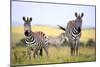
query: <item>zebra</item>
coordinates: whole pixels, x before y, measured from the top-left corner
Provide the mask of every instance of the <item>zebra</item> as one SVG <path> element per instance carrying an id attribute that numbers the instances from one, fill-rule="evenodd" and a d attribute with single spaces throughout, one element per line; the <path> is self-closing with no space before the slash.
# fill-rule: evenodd
<path id="1" fill-rule="evenodd" d="M 59 36 L 55 37 L 50 37 L 49 36 L 48 41 L 51 47 L 52 46 L 53 46 L 57 48 L 57 49 L 64 43 L 66 39 L 65 38 L 65 33 L 61 33 Z"/>
<path id="2" fill-rule="evenodd" d="M 48 46 L 48 43 L 47 38 L 45 34 L 46 33 L 41 32 L 43 31 L 32 32 L 31 27 L 31 25 L 32 17 L 26 17 L 22 16 L 24 17 L 22 18 L 24 22 L 24 34 L 26 37 L 25 36 L 25 41 L 27 48 L 27 52 L 29 56 L 29 58 L 31 58 L 30 53 L 31 55 L 31 51 L 35 50 L 34 51 L 33 55 L 35 59 L 36 55 L 38 55 L 38 51 L 40 50 L 40 54 L 42 57 L 43 51 L 43 49 L 42 51 L 43 48 L 46 53 L 48 57 L 48 51 L 46 47 Z"/>
<path id="3" fill-rule="evenodd" d="M 70 46 L 70 50 L 71 56 L 78 56 L 79 50 L 78 51 L 79 46 L 79 42 L 81 35 L 82 19 L 82 18 L 84 15 L 84 13 L 79 14 L 78 15 L 76 11 L 75 14 L 76 19 L 74 20 L 72 20 L 67 23 L 67 27 L 65 28 L 59 25 L 58 26 L 59 28 L 65 31 L 67 39 L 68 39 Z"/>

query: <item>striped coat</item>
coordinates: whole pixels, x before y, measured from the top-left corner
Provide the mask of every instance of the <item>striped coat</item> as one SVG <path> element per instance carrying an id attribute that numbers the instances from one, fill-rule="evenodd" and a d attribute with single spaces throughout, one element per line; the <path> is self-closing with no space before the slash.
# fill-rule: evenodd
<path id="1" fill-rule="evenodd" d="M 31 51 L 32 50 L 33 51 L 34 49 L 34 59 L 37 54 L 38 56 L 38 52 L 40 49 L 40 55 L 42 55 L 42 49 L 44 49 L 48 57 L 48 53 L 47 49 L 48 43 L 46 35 L 42 32 L 40 31 L 36 32 L 32 32 L 31 27 L 31 23 L 30 23 L 32 20 L 32 18 L 26 17 L 28 18 L 24 17 L 23 16 L 24 24 L 24 35 L 26 36 L 25 40 L 27 48 L 28 46 L 29 48 L 28 47 L 27 51 L 30 59 L 31 55 L 30 57 Z"/>
<path id="2" fill-rule="evenodd" d="M 58 25 L 60 29 L 64 30 L 66 34 L 66 36 L 68 39 L 70 46 L 70 50 L 71 56 L 78 56 L 78 52 L 79 42 L 81 35 L 82 19 L 82 18 L 84 14 L 82 12 L 81 15 L 76 13 L 75 14 L 76 19 L 74 20 L 69 21 L 66 27 L 66 28 L 61 27 L 63 26 Z"/>

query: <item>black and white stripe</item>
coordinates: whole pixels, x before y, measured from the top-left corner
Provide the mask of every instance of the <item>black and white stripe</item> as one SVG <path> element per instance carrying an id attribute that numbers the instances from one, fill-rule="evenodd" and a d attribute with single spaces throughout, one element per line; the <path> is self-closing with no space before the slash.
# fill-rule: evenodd
<path id="1" fill-rule="evenodd" d="M 68 22 L 67 25 L 67 26 L 68 27 L 64 28 L 59 25 L 58 25 L 60 29 L 64 30 L 68 39 L 70 44 L 70 49 L 72 57 L 74 55 L 78 55 L 79 39 L 80 41 L 81 33 L 82 19 L 82 18 L 84 14 L 82 12 L 81 15 L 76 13 L 75 14 L 76 19 Z"/>
<path id="2" fill-rule="evenodd" d="M 48 56 L 48 49 L 47 51 L 48 41 L 46 35 L 42 32 L 40 31 L 36 32 L 32 32 L 31 30 L 31 26 L 30 22 L 32 21 L 32 18 L 26 17 L 28 18 L 24 17 L 23 18 L 24 22 L 25 20 L 24 27 L 24 35 L 26 36 L 25 40 L 27 48 L 28 46 L 29 48 L 28 47 L 27 51 L 29 55 L 29 59 L 30 57 L 31 50 L 32 52 L 34 49 L 34 59 L 35 57 L 38 53 L 39 49 L 40 50 L 40 54 L 42 57 L 42 49 L 44 49 L 44 50 Z M 30 48 L 31 48 L 31 49 L 30 50 Z"/>
<path id="3" fill-rule="evenodd" d="M 80 30 L 75 27 L 72 29 L 72 33 L 71 34 L 73 39 L 76 39 L 80 36 L 81 32 Z"/>
<path id="4" fill-rule="evenodd" d="M 30 32 L 28 37 L 28 36 L 25 38 L 25 42 L 27 43 L 27 47 L 28 45 L 33 45 L 34 48 L 35 46 L 40 45 L 40 48 L 42 45 L 39 44 L 42 44 L 42 43 L 45 44 L 45 46 L 47 46 L 48 41 L 45 35 L 42 36 L 42 34 L 44 34 L 43 32 L 40 34 L 40 32 Z M 41 37 L 41 39 L 38 39 L 38 36 L 39 38 Z M 38 34 L 39 33 L 39 35 Z M 39 37 L 39 36 L 41 36 Z M 39 46 L 38 47 L 39 47 Z"/>

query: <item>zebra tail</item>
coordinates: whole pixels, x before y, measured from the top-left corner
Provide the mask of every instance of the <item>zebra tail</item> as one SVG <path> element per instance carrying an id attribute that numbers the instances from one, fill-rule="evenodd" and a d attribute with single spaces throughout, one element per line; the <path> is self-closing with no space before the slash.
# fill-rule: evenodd
<path id="1" fill-rule="evenodd" d="M 65 31 L 67 30 L 63 27 L 59 25 L 57 26 L 64 31 Z"/>

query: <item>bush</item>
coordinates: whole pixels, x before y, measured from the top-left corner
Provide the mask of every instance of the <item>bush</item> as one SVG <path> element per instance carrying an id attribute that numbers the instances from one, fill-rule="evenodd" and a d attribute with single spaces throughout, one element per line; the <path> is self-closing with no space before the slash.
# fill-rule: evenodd
<path id="1" fill-rule="evenodd" d="M 23 44 L 27 44 L 25 42 L 25 38 L 23 38 L 19 41 L 22 42 Z"/>
<path id="2" fill-rule="evenodd" d="M 84 42 L 80 42 L 80 46 L 82 47 L 86 47 L 85 46 Z"/>
<path id="3" fill-rule="evenodd" d="M 25 46 L 25 38 L 23 38 L 18 42 L 17 41 L 16 46 Z"/>
<path id="4" fill-rule="evenodd" d="M 87 42 L 86 46 L 91 47 L 95 46 L 96 44 L 96 43 L 93 39 L 89 39 Z"/>

